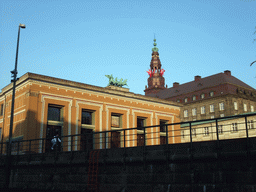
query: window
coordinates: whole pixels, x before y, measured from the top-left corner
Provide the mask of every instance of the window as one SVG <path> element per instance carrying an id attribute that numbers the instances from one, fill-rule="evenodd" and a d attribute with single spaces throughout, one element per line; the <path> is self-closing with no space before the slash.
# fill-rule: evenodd
<path id="1" fill-rule="evenodd" d="M 184 110 L 184 117 L 188 117 L 188 110 Z"/>
<path id="2" fill-rule="evenodd" d="M 214 104 L 210 105 L 210 112 L 214 112 L 214 105 L 212 105 Z"/>
<path id="3" fill-rule="evenodd" d="M 176 101 L 180 103 L 180 99 L 176 99 L 178 100 Z"/>
<path id="4" fill-rule="evenodd" d="M 122 118 L 121 114 L 111 114 L 111 127 L 116 128 L 122 128 Z"/>
<path id="5" fill-rule="evenodd" d="M 211 119 L 214 119 L 214 115 L 213 116 L 212 114 Z"/>
<path id="6" fill-rule="evenodd" d="M 201 109 L 201 114 L 205 114 L 205 106 L 202 106 Z"/>
<path id="7" fill-rule="evenodd" d="M 214 96 L 214 92 L 212 90 L 209 95 L 210 95 L 210 97 Z"/>
<path id="8" fill-rule="evenodd" d="M 251 112 L 254 112 L 254 107 L 255 106 L 251 105 Z"/>
<path id="9" fill-rule="evenodd" d="M 203 94 L 205 93 L 201 94 L 201 99 L 204 99 L 205 98 L 205 94 Z"/>
<path id="10" fill-rule="evenodd" d="M 223 125 L 218 125 L 218 133 L 221 134 L 223 133 Z"/>
<path id="11" fill-rule="evenodd" d="M 204 127 L 204 136 L 208 136 L 209 134 L 209 127 Z"/>
<path id="12" fill-rule="evenodd" d="M 224 117 L 224 114 L 220 114 L 220 117 Z"/>
<path id="13" fill-rule="evenodd" d="M 51 106 L 51 104 L 48 108 L 48 120 L 57 121 L 61 121 L 61 107 L 59 106 Z"/>
<path id="14" fill-rule="evenodd" d="M 184 138 L 185 138 L 185 134 L 183 129 L 181 132 L 181 137 Z"/>
<path id="15" fill-rule="evenodd" d="M 244 104 L 244 110 L 246 113 L 247 109 L 247 104 Z"/>
<path id="16" fill-rule="evenodd" d="M 137 124 L 138 130 L 144 130 L 144 128 L 146 124 L 146 119 L 144 118 L 137 118 Z"/>
<path id="17" fill-rule="evenodd" d="M 160 120 L 160 132 L 166 132 L 166 126 L 163 126 L 168 123 L 166 122 L 168 121 Z"/>
<path id="18" fill-rule="evenodd" d="M 188 98 L 185 98 L 184 101 L 186 104 L 188 102 Z"/>
<path id="19" fill-rule="evenodd" d="M 224 110 L 224 103 L 222 102 L 223 103 L 219 103 L 219 108 L 220 110 Z"/>
<path id="20" fill-rule="evenodd" d="M 234 132 L 238 131 L 238 127 L 237 123 L 232 123 L 232 130 L 230 131 Z"/>
<path id="21" fill-rule="evenodd" d="M 166 138 L 167 140 L 166 136 L 167 126 L 164 125 L 167 124 L 168 121 L 164 120 L 160 120 L 160 145 L 165 144 L 166 144 Z"/>
<path id="22" fill-rule="evenodd" d="M 192 115 L 195 116 L 196 116 L 196 108 L 193 108 L 192 111 Z"/>
<path id="23" fill-rule="evenodd" d="M 238 107 L 237 102 L 234 102 L 234 110 L 238 110 Z"/>
<path id="24" fill-rule="evenodd" d="M 138 117 L 137 120 L 137 146 L 144 146 L 145 144 L 144 140 L 146 140 L 145 135 L 144 133 L 140 133 L 144 130 L 144 128 L 146 125 L 146 119 L 142 117 Z"/>
<path id="25" fill-rule="evenodd" d="M 0 116 L 4 115 L 3 114 L 3 104 L 0 104 Z"/>
<path id="26" fill-rule="evenodd" d="M 253 120 L 249 120 L 247 125 L 248 127 L 248 129 L 254 129 L 254 124 Z"/>
<path id="27" fill-rule="evenodd" d="M 82 111 L 82 124 L 92 125 L 93 123 L 93 118 L 92 115 L 93 117 L 93 112 L 91 111 L 84 111 L 86 110 Z"/>
<path id="28" fill-rule="evenodd" d="M 196 96 L 193 96 L 192 99 L 194 102 L 196 100 Z"/>
<path id="29" fill-rule="evenodd" d="M 192 130 L 192 136 L 196 137 L 196 129 L 194 127 Z"/>

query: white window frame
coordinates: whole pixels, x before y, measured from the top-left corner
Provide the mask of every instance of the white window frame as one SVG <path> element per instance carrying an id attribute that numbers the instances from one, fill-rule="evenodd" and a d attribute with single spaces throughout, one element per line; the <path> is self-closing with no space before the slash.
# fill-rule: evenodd
<path id="1" fill-rule="evenodd" d="M 219 108 L 220 110 L 224 110 L 224 103 L 222 102 L 220 103 L 219 104 Z"/>
<path id="2" fill-rule="evenodd" d="M 184 110 L 184 117 L 188 117 L 188 110 Z"/>
<path id="3" fill-rule="evenodd" d="M 204 99 L 205 98 L 205 94 L 203 94 L 205 93 L 201 94 L 201 99 Z"/>
<path id="4" fill-rule="evenodd" d="M 211 104 L 210 107 L 210 112 L 214 112 L 214 104 Z"/>
<path id="5" fill-rule="evenodd" d="M 214 115 L 213 116 L 212 114 L 211 119 L 214 119 Z"/>
<path id="6" fill-rule="evenodd" d="M 244 108 L 244 111 L 247 112 L 247 104 L 244 103 L 244 107 L 243 105 Z"/>
<path id="7" fill-rule="evenodd" d="M 220 117 L 224 117 L 225 115 L 224 114 L 220 114 Z"/>
<path id="8" fill-rule="evenodd" d="M 194 96 L 196 95 L 192 96 L 192 101 L 195 101 L 196 100 L 196 96 Z"/>
<path id="9" fill-rule="evenodd" d="M 191 133 L 192 131 L 192 136 L 195 137 L 196 137 L 196 128 L 192 128 Z"/>
<path id="10" fill-rule="evenodd" d="M 214 96 L 214 92 L 212 90 L 210 93 L 210 97 L 213 97 Z"/>
<path id="11" fill-rule="evenodd" d="M 218 134 L 223 134 L 223 125 L 218 125 Z"/>
<path id="12" fill-rule="evenodd" d="M 234 103 L 234 110 L 238 110 L 238 106 L 236 100 Z"/>
<path id="13" fill-rule="evenodd" d="M 205 114 L 205 106 L 202 106 L 201 109 L 201 114 Z"/>
<path id="14" fill-rule="evenodd" d="M 188 98 L 185 98 L 184 101 L 186 104 L 188 102 Z"/>
<path id="15" fill-rule="evenodd" d="M 196 116 L 196 108 L 193 108 L 192 111 L 192 116 Z"/>
<path id="16" fill-rule="evenodd" d="M 254 121 L 252 120 L 248 120 L 247 125 L 249 130 L 250 129 L 254 129 Z"/>
<path id="17" fill-rule="evenodd" d="M 236 123 L 232 123 L 231 127 L 232 125 L 232 130 L 230 131 L 234 132 L 237 132 L 238 130 L 238 124 Z"/>
<path id="18" fill-rule="evenodd" d="M 251 107 L 251 112 L 254 112 L 254 106 L 253 105 L 249 106 Z"/>
<path id="19" fill-rule="evenodd" d="M 209 136 L 209 127 L 204 127 L 204 136 Z"/>

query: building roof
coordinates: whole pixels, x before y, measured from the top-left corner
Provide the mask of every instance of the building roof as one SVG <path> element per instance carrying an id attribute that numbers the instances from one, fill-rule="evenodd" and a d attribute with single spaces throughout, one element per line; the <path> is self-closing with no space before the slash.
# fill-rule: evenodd
<path id="1" fill-rule="evenodd" d="M 222 84 L 227 84 L 225 83 L 237 85 L 248 89 L 255 90 L 255 89 L 246 84 L 240 80 L 233 76 L 232 76 L 230 71 L 225 71 L 224 73 L 220 73 L 203 78 L 202 79 L 199 75 L 194 78 L 199 77 L 196 81 L 195 80 L 190 82 L 179 85 L 177 87 L 173 87 L 163 90 L 162 90 L 155 94 L 148 94 L 148 96 L 157 97 L 162 99 L 166 99 L 172 97 L 173 97 L 184 94 L 201 90 L 205 88 L 213 87 Z"/>
<path id="2" fill-rule="evenodd" d="M 67 86 L 71 88 L 78 88 L 82 89 L 87 90 L 109 94 L 122 96 L 141 100 L 154 102 L 156 103 L 167 104 L 179 107 L 183 106 L 182 104 L 171 101 L 167 101 L 162 99 L 157 98 L 153 98 L 151 97 L 133 93 L 134 92 L 129 92 L 129 89 L 125 88 L 116 87 L 112 86 L 104 87 L 95 86 L 87 84 L 76 82 L 58 78 L 47 76 L 37 74 L 28 72 L 19 78 L 20 79 L 16 82 L 16 86 L 18 86 L 25 82 L 29 80 L 39 81 L 40 82 L 45 82 L 60 85 Z M 11 83 L 3 88 L 2 87 L 2 92 L 0 92 L 0 97 L 6 93 L 12 90 L 13 84 Z"/>

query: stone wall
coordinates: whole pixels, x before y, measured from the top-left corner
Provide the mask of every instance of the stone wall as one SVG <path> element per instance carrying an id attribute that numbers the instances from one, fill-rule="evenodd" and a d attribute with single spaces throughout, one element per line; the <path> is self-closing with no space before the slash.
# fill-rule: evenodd
<path id="1" fill-rule="evenodd" d="M 231 140 L 221 140 L 219 144 L 215 141 L 204 142 L 176 144 L 170 145 L 139 147 L 101 150 L 99 154 L 98 181 L 99 191 L 109 192 L 118 191 L 145 192 L 176 191 L 195 191 L 223 191 L 227 192 L 244 191 L 251 192 L 256 191 L 256 138 L 250 138 L 250 140 L 243 139 Z M 58 154 L 56 153 L 25 155 L 13 157 L 13 166 L 10 186 L 13 188 L 42 190 L 87 191 L 88 183 L 88 152 L 67 152 Z M 0 171 L 4 173 L 5 164 L 4 160 L 6 157 L 2 156 L 0 159 Z M 5 176 L 1 173 L 0 180 L 0 188 L 4 186 Z"/>

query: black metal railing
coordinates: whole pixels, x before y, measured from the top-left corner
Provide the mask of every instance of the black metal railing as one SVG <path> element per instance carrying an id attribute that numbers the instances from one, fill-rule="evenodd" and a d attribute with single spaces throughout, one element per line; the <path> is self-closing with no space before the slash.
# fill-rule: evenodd
<path id="1" fill-rule="evenodd" d="M 27 140 L 12 141 L 12 155 L 19 155 L 26 154 L 55 152 L 68 151 L 88 151 L 98 149 L 126 148 L 129 147 L 144 147 L 143 151 L 145 152 L 145 146 L 156 145 L 165 145 L 168 151 L 168 144 L 187 143 L 191 143 L 190 149 L 192 152 L 193 142 L 210 141 L 216 141 L 219 147 L 219 140 L 241 138 L 247 138 L 249 146 L 249 137 L 256 137 L 256 113 L 241 115 L 210 119 L 195 121 L 183 122 L 161 125 L 150 126 L 122 129 L 118 129 L 99 132 L 93 132 L 82 134 L 63 136 L 58 137 L 61 139 L 60 147 L 55 147 L 53 151 L 51 142 L 52 138 L 47 138 Z M 7 155 L 7 150 L 8 142 L 0 142 L 0 155 Z M 160 133 L 160 126 L 162 132 Z"/>

